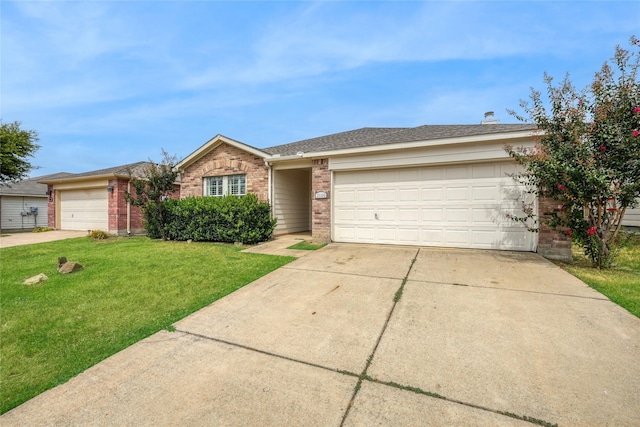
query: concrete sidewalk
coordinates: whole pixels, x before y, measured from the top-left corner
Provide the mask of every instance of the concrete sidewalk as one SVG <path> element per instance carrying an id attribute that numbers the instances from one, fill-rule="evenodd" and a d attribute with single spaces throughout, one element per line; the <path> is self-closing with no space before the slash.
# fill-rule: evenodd
<path id="1" fill-rule="evenodd" d="M 585 426 L 640 426 L 640 320 L 536 254 L 486 251 L 334 244 L 314 251 L 176 323 L 176 332 L 159 332 L 100 363 L 65 384 L 48 391 L 0 417 L 1 425 L 268 425 L 368 426 L 373 425 L 476 425 L 480 426 L 550 424 Z"/>
<path id="2" fill-rule="evenodd" d="M 0 248 L 3 248 L 17 246 L 40 243 L 55 241 L 86 236 L 89 234 L 85 231 L 71 231 L 55 230 L 53 231 L 41 232 L 37 233 L 29 232 L 13 233 L 0 237 Z"/>

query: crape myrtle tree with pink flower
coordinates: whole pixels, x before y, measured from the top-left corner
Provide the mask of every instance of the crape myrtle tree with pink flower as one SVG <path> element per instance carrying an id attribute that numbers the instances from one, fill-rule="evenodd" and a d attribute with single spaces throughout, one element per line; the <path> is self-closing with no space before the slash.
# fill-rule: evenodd
<path id="1" fill-rule="evenodd" d="M 553 78 L 545 73 L 544 78 L 547 88 L 547 98 L 533 88 L 529 100 L 519 102 L 524 114 L 509 110 L 510 114 L 523 122 L 532 122 L 537 125 L 536 144 L 533 148 L 505 146 L 507 153 L 524 167 L 524 172 L 514 174 L 514 179 L 527 187 L 530 192 L 542 197 L 552 197 L 563 207 L 557 213 L 544 213 L 546 224 L 572 237 L 573 242 L 582 246 L 595 268 L 607 268 L 611 266 L 621 242 L 619 232 L 625 212 L 629 207 L 635 207 L 640 196 L 640 84 L 638 78 L 638 70 L 640 63 L 640 41 L 634 35 L 630 40 L 631 47 L 627 50 L 617 46 L 614 57 L 603 64 L 590 85 L 581 90 L 575 88 L 567 75 L 560 84 L 554 84 Z M 509 216 L 513 220 L 535 225 L 530 230 L 536 232 L 540 219 L 529 205 L 525 207 L 523 216 Z"/>

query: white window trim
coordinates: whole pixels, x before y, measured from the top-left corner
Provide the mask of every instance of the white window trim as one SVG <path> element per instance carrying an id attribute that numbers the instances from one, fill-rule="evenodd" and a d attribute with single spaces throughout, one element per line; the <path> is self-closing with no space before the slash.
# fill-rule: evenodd
<path id="1" fill-rule="evenodd" d="M 203 192 L 204 196 L 209 197 L 220 197 L 225 196 L 231 194 L 230 189 L 229 178 L 242 177 L 244 178 L 244 192 L 239 194 L 233 194 L 239 196 L 243 196 L 247 194 L 246 174 L 235 174 L 233 175 L 217 176 L 203 177 Z M 222 179 L 222 187 L 223 195 L 215 195 L 209 194 L 209 185 L 208 180 L 213 178 L 218 179 Z"/>

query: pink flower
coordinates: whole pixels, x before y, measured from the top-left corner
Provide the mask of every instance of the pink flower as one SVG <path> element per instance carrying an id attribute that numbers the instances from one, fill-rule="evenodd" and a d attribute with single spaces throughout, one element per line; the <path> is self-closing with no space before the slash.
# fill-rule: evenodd
<path id="1" fill-rule="evenodd" d="M 632 135 L 633 137 L 637 137 L 640 136 L 640 131 L 638 131 L 637 129 L 632 131 Z"/>
<path id="2" fill-rule="evenodd" d="M 592 235 L 596 234 L 596 230 L 595 227 L 592 226 L 587 232 L 588 235 Z"/>
<path id="3" fill-rule="evenodd" d="M 566 190 L 566 187 L 560 184 L 560 185 L 557 186 L 558 190 L 562 191 Z"/>
<path id="4" fill-rule="evenodd" d="M 601 146 L 600 146 L 599 150 L 600 152 L 604 152 L 606 149 L 607 148 L 603 145 Z"/>
<path id="5" fill-rule="evenodd" d="M 640 113 L 640 107 L 636 107 L 633 109 L 633 113 L 636 114 Z"/>
<path id="6" fill-rule="evenodd" d="M 572 237 L 572 231 L 570 229 L 566 229 L 568 230 L 565 230 L 565 234 L 569 237 Z"/>

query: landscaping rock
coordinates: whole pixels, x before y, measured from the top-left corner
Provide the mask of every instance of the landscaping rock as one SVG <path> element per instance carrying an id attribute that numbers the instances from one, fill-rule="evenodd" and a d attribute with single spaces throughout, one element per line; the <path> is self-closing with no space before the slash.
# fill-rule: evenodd
<path id="1" fill-rule="evenodd" d="M 62 274 L 67 274 L 83 270 L 83 266 L 80 264 L 76 262 L 67 262 L 63 264 L 58 268 L 58 272 Z"/>
<path id="2" fill-rule="evenodd" d="M 48 276 L 47 276 L 43 273 L 41 273 L 37 275 L 29 278 L 24 281 L 25 286 L 26 285 L 35 285 L 43 282 L 47 280 L 48 280 Z"/>

